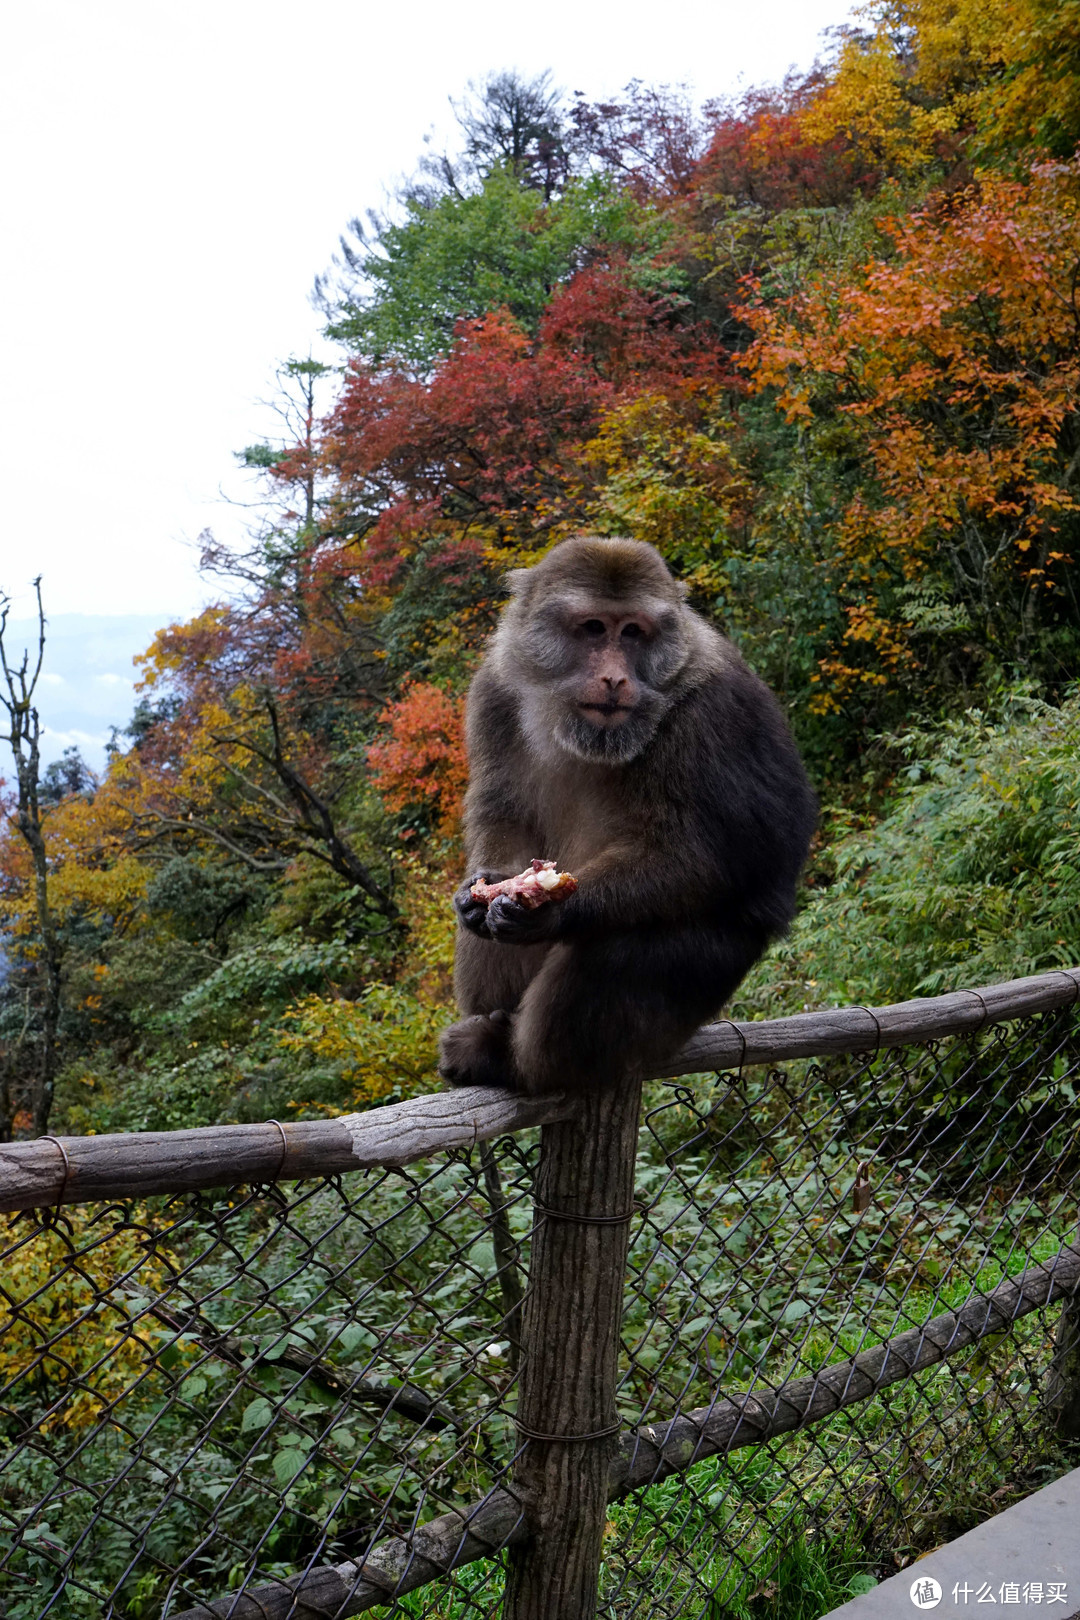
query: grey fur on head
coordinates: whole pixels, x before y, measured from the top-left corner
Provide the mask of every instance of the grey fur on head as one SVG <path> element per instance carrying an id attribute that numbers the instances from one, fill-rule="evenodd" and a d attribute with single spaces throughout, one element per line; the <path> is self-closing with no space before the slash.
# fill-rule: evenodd
<path id="1" fill-rule="evenodd" d="M 548 756 L 560 750 L 583 761 L 612 765 L 624 764 L 641 754 L 673 700 L 723 660 L 723 639 L 685 605 L 686 590 L 653 547 L 639 541 L 582 536 L 559 543 L 532 568 L 512 570 L 506 577 L 511 593 L 490 656 L 520 692 L 522 726 L 533 747 Z M 612 612 L 630 606 L 655 626 L 656 635 L 639 653 L 640 692 L 632 715 L 617 729 L 591 723 L 573 700 L 577 671 L 568 658 L 567 624 L 589 612 Z"/>

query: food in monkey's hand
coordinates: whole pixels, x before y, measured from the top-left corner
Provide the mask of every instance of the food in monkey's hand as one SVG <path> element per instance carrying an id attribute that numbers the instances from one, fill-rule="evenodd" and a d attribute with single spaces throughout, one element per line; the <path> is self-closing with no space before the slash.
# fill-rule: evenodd
<path id="1" fill-rule="evenodd" d="M 487 884 L 480 879 L 471 886 L 470 893 L 474 899 L 486 905 L 499 896 L 507 896 L 530 911 L 548 902 L 564 900 L 578 888 L 577 880 L 568 872 L 558 872 L 554 861 L 533 859 L 528 869 L 510 878 Z"/>

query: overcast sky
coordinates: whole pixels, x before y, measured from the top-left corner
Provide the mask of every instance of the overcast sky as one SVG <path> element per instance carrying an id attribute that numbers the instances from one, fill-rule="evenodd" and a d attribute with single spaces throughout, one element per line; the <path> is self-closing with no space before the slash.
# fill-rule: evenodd
<path id="1" fill-rule="evenodd" d="M 224 539 L 239 539 L 245 514 L 220 498 L 245 494 L 231 453 L 271 430 L 262 409 L 278 360 L 319 347 L 319 320 L 309 301 L 312 280 L 331 261 L 340 231 L 415 165 L 427 129 L 450 130 L 449 97 L 492 69 L 552 70 L 557 84 L 598 99 L 634 78 L 690 85 L 700 99 L 782 76 L 789 64 L 810 65 L 825 29 L 846 20 L 843 0 L 624 1 L 548 0 L 542 7 L 475 0 L 400 4 L 315 0 L 33 0 L 6 12 L 0 84 L 4 250 L 0 260 L 4 522 L 0 535 L 0 584 L 26 613 L 28 581 L 40 571 L 51 613 L 189 615 L 208 598 L 196 574 L 193 541 L 207 525 Z"/>

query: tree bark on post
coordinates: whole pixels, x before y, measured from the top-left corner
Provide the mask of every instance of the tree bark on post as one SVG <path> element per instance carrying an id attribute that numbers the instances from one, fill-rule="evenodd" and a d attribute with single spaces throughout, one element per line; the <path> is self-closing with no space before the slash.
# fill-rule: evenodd
<path id="1" fill-rule="evenodd" d="M 510 1552 L 503 1620 L 591 1620 L 596 1613 L 600 1563 L 607 1512 L 609 1466 L 617 1423 L 615 1395 L 630 1212 L 632 1204 L 641 1082 L 630 1082 L 589 1095 L 578 1118 L 544 1126 L 534 1195 L 537 1208 L 525 1312 L 518 1418 L 521 1426 L 514 1484 L 529 1517 L 531 1537 Z"/>

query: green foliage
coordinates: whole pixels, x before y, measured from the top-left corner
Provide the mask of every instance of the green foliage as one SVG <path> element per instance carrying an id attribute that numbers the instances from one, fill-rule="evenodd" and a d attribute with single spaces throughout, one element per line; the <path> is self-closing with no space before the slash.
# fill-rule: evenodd
<path id="1" fill-rule="evenodd" d="M 346 975 L 356 955 L 355 948 L 340 942 L 318 942 L 295 935 L 245 945 L 185 995 L 167 1019 L 176 1026 L 215 1029 L 249 1019 L 260 1010 L 281 1008 L 297 993 L 323 988 Z"/>
<path id="2" fill-rule="evenodd" d="M 562 195 L 550 202 L 506 166 L 497 166 L 469 194 L 450 193 L 429 204 L 413 196 L 405 204 L 405 221 L 385 224 L 360 262 L 363 286 L 339 306 L 327 331 L 376 364 L 394 358 L 424 373 L 448 347 L 459 320 L 504 307 L 529 328 L 534 329 L 554 290 L 595 253 L 619 252 L 642 260 L 642 271 L 663 240 L 663 224 L 653 211 L 637 203 L 609 179 L 599 176 L 571 181 Z"/>
<path id="3" fill-rule="evenodd" d="M 872 1004 L 986 983 L 1075 963 L 1080 935 L 1080 695 L 1056 708 L 1019 693 L 1007 701 L 999 719 L 976 711 L 929 731 L 912 731 L 894 740 L 906 761 L 891 806 L 878 822 L 839 839 L 830 852 L 836 880 L 811 895 L 791 934 L 739 993 L 747 1007 L 844 1003 Z"/>
<path id="4" fill-rule="evenodd" d="M 271 1118 L 318 1118 L 330 1111 L 345 1111 L 353 1101 L 354 1087 L 339 1063 L 291 1062 L 283 1057 L 276 1024 L 269 1023 L 246 1036 L 241 1045 L 210 1041 L 164 1044 L 157 1053 L 143 1046 L 135 1063 L 118 1061 L 105 1048 L 96 1051 L 93 1062 L 72 1062 L 58 1077 L 56 1115 L 57 1126 L 68 1134 L 179 1130 L 218 1124 L 258 1122 Z"/>
<path id="5" fill-rule="evenodd" d="M 146 891 L 146 902 L 151 910 L 165 913 L 177 936 L 188 941 L 215 940 L 242 918 L 264 885 L 257 884 L 250 874 L 221 862 L 198 861 L 176 855 L 155 874 Z"/>
<path id="6" fill-rule="evenodd" d="M 265 470 L 274 468 L 286 459 L 287 453 L 276 449 L 265 442 L 247 446 L 243 451 L 234 453 L 242 465 L 249 469 Z"/>
<path id="7" fill-rule="evenodd" d="M 443 555 L 437 541 L 420 546 L 403 567 L 394 597 L 380 624 L 386 670 L 396 681 L 437 679 L 455 689 L 463 689 L 476 662 L 475 644 L 492 630 L 504 592 L 500 569 L 492 565 L 492 559 L 482 554 Z"/>

